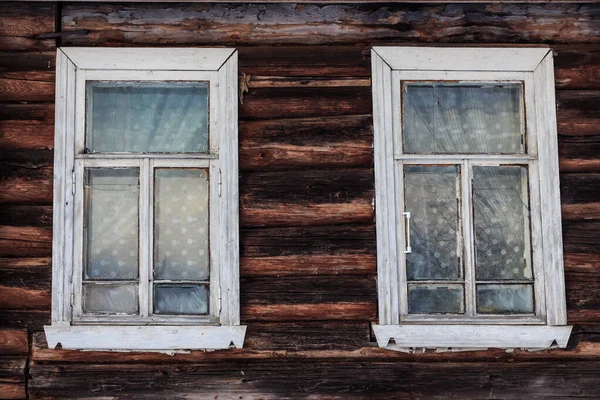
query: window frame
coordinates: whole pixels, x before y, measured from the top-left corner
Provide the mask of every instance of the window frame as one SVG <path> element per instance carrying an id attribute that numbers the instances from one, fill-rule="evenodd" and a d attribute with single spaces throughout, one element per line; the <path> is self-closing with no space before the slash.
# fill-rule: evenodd
<path id="1" fill-rule="evenodd" d="M 45 327 L 49 348 L 58 346 L 71 349 L 178 351 L 196 349 L 223 349 L 242 346 L 247 326 L 240 325 L 239 300 L 239 213 L 237 99 L 237 50 L 224 48 L 91 48 L 74 47 L 57 49 L 53 235 L 52 324 Z M 86 107 L 86 81 L 134 81 L 138 82 L 161 81 L 195 81 L 208 83 L 209 128 L 208 153 L 85 153 Z M 155 168 L 183 167 L 207 169 L 209 176 L 210 315 L 170 316 L 153 316 L 149 309 L 153 251 L 149 225 L 152 221 L 152 184 Z M 139 277 L 140 293 L 141 314 L 137 316 L 82 315 L 83 231 L 83 197 L 84 167 L 102 168 L 112 166 L 138 167 L 140 171 L 140 273 Z"/>
<path id="2" fill-rule="evenodd" d="M 420 348 L 452 349 L 514 348 L 519 347 L 535 349 L 566 346 L 572 328 L 567 326 L 561 227 L 556 118 L 552 51 L 548 48 L 485 48 L 373 47 L 372 52 L 372 70 L 375 170 L 375 190 L 378 276 L 379 324 L 374 324 L 373 329 L 380 347 L 401 350 Z M 404 164 L 435 163 L 460 164 L 461 169 L 473 162 L 524 165 L 529 167 L 529 188 L 531 223 L 531 240 L 536 312 L 534 317 L 516 316 L 452 317 L 404 315 L 407 298 L 405 257 L 405 232 L 403 180 Z M 401 119 L 401 88 L 404 81 L 523 82 L 526 144 L 524 153 L 512 155 L 490 154 L 422 155 L 402 154 Z M 468 239 L 475 233 L 468 220 L 462 224 L 463 235 Z M 462 183 L 462 190 L 469 190 L 468 174 Z M 460 207 L 467 211 L 470 199 Z M 467 248 L 473 256 L 471 240 Z M 465 264 L 465 277 L 470 268 Z"/>

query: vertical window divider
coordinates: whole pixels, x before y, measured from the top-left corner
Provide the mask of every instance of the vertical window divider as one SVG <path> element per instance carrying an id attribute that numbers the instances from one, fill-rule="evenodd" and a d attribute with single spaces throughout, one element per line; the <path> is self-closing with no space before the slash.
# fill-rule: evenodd
<path id="1" fill-rule="evenodd" d="M 471 182 L 472 178 L 471 164 L 468 159 L 464 159 L 461 166 L 462 187 L 461 189 L 462 211 L 463 250 L 464 260 L 463 266 L 464 270 L 465 288 L 465 311 L 467 316 L 474 316 L 476 312 L 475 262 L 474 247 L 473 218 L 472 195 L 472 186 Z"/>
<path id="2" fill-rule="evenodd" d="M 139 218 L 139 258 L 140 262 L 139 271 L 139 292 L 140 314 L 143 318 L 149 316 L 149 300 L 150 296 L 149 291 L 150 287 L 149 276 L 151 257 L 151 250 L 152 242 L 150 234 L 152 233 L 151 224 L 152 218 L 150 214 L 151 208 L 151 200 L 152 196 L 151 189 L 152 171 L 151 160 L 148 158 L 143 158 L 140 163 L 140 195 Z"/>

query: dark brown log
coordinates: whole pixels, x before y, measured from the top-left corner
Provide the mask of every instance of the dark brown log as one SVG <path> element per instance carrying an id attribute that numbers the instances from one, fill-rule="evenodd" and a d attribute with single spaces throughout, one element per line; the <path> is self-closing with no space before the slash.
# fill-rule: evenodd
<path id="1" fill-rule="evenodd" d="M 239 71 L 252 77 L 257 76 L 313 77 L 356 77 L 371 78 L 370 50 L 369 46 L 282 46 L 255 46 L 253 47 L 242 47 L 238 48 L 239 56 Z"/>
<path id="2" fill-rule="evenodd" d="M 0 354 L 5 356 L 12 355 L 21 355 L 29 353 L 29 342 L 28 335 L 27 331 L 21 330 L 14 330 L 2 329 L 0 332 Z"/>
<path id="3" fill-rule="evenodd" d="M 27 257 L 50 256 L 52 247 L 52 232 L 51 228 L 26 227 L 0 226 L 0 257 Z"/>
<path id="4" fill-rule="evenodd" d="M 36 310 L 45 310 L 50 308 L 51 298 L 51 290 L 41 290 L 10 286 L 4 286 L 0 285 L 0 310 L 9 309 L 21 309 L 25 310 L 29 309 Z"/>
<path id="5" fill-rule="evenodd" d="M 323 320 L 357 320 L 362 319 L 366 321 L 376 319 L 377 310 L 377 306 L 376 302 L 354 302 L 354 303 L 286 304 L 262 305 L 243 305 L 241 308 L 241 315 L 242 321 L 290 321 Z"/>
<path id="6" fill-rule="evenodd" d="M 17 73 L 41 71 L 55 71 L 55 65 L 56 53 L 53 51 L 47 51 L 45 52 L 29 52 L 25 53 L 9 52 L 0 52 L 0 76 L 10 73 Z"/>
<path id="7" fill-rule="evenodd" d="M 315 275 L 339 275 L 337 274 L 350 275 L 376 274 L 376 258 L 372 255 L 325 255 L 295 256 L 270 257 L 241 258 L 240 265 L 240 273 L 242 277 L 259 276 Z"/>
<path id="8" fill-rule="evenodd" d="M 3 159 L 16 150 L 31 149 L 53 149 L 53 140 L 54 132 L 53 121 L 43 122 L 45 121 L 4 121 L 0 120 L 0 146 Z M 0 105 L 0 113 L 2 106 Z"/>
<path id="9" fill-rule="evenodd" d="M 0 184 L 4 188 L 0 193 L 0 204 L 32 204 L 47 205 L 52 203 L 52 195 L 53 191 L 52 178 L 52 167 L 43 162 L 41 165 L 36 165 L 32 167 L 28 162 L 21 166 L 19 163 L 1 163 L 2 169 L 0 172 Z"/>
<path id="10" fill-rule="evenodd" d="M 582 89 L 600 89 L 600 46 L 596 45 L 559 45 L 552 47 L 556 55 L 554 59 L 556 84 L 557 88 Z"/>
<path id="11" fill-rule="evenodd" d="M 559 154 L 560 168 L 561 172 L 600 172 L 600 161 L 597 156 L 600 152 L 600 135 L 594 135 L 574 136 L 559 134 L 558 140 L 559 146 Z"/>
<path id="12" fill-rule="evenodd" d="M 563 222 L 563 240 L 565 253 L 577 253 L 600 254 L 600 242 L 598 239 L 600 236 L 600 223 L 596 222 L 574 221 Z"/>
<path id="13" fill-rule="evenodd" d="M 27 399 L 26 388 L 26 383 L 6 383 L 0 382 L 0 394 L 2 399 Z"/>
<path id="14" fill-rule="evenodd" d="M 598 111 L 598 106 L 600 99 L 600 91 L 594 90 L 570 90 L 566 91 L 557 91 L 556 95 L 557 105 L 558 131 L 561 135 L 598 135 L 598 127 L 600 123 L 600 114 Z"/>
<path id="15" fill-rule="evenodd" d="M 247 229 L 241 230 L 241 257 L 256 257 L 316 254 L 375 254 L 375 230 L 373 225 L 356 226 L 352 225 L 342 225 L 338 226 L 312 227 L 285 228 Z"/>
<path id="16" fill-rule="evenodd" d="M 79 364 L 33 364 L 30 369 L 30 396 L 34 398 L 71 396 L 69 397 L 108 396 L 156 398 L 173 397 L 256 397 L 265 398 L 318 397 L 371 398 L 386 399 L 406 397 L 461 399 L 496 397 L 505 399 L 540 398 L 594 398 L 600 396 L 600 361 L 585 361 L 568 363 L 534 362 L 515 363 L 501 362 L 491 364 L 479 363 L 436 363 L 400 362 L 358 363 L 346 361 L 314 361 L 263 360 L 180 365 L 100 364 L 93 365 Z M 91 382 L 87 386 L 81 382 Z"/>
<path id="17" fill-rule="evenodd" d="M 25 369 L 27 361 L 26 358 L 20 357 L 4 357 L 4 356 L 0 358 L 0 382 L 24 382 L 25 378 Z"/>
<path id="18" fill-rule="evenodd" d="M 265 121 L 239 121 L 240 135 L 239 153 L 241 170 L 264 170 L 318 168 L 371 167 L 373 163 L 372 134 L 372 120 L 370 115 L 362 116 L 341 116 L 295 119 L 285 119 Z"/>
<path id="19" fill-rule="evenodd" d="M 44 122 L 48 124 L 53 124 L 54 118 L 54 105 L 49 103 L 22 104 L 8 103 L 0 104 L 0 123 L 6 123 L 3 121 L 35 121 Z M 32 122 L 24 122 L 28 124 Z"/>
<path id="20" fill-rule="evenodd" d="M 285 88 L 251 89 L 244 96 L 243 104 L 239 107 L 239 119 L 259 119 L 296 118 L 369 114 L 371 111 L 372 101 L 370 88 L 363 87 L 351 88 Z"/>
<path id="21" fill-rule="evenodd" d="M 48 227 L 52 227 L 52 206 L 33 206 L 11 205 L 4 205 L 0 210 L 0 226 L 25 226 Z M 2 262 L 0 259 L 0 269 Z"/>
<path id="22" fill-rule="evenodd" d="M 49 50 L 55 48 L 55 40 L 38 40 L 36 37 L 41 34 L 55 31 L 55 5 L 51 4 L 25 4 L 17 2 L 4 3 L 0 15 L 0 50 L 20 51 L 35 50 Z"/>
<path id="23" fill-rule="evenodd" d="M 586 173 L 564 173 L 560 175 L 561 188 L 562 214 L 563 219 L 575 220 L 580 219 L 585 220 L 600 219 L 600 174 Z"/>
<path id="24" fill-rule="evenodd" d="M 18 80 L 19 77 L 4 78 L 0 78 L 0 101 L 49 101 L 54 99 L 54 91 L 55 85 L 52 80 L 47 80 L 47 76 L 41 77 L 45 80 L 33 79 L 37 77 L 27 74 Z"/>
<path id="25" fill-rule="evenodd" d="M 50 324 L 51 317 L 50 310 L 1 310 L 0 315 L 0 329 L 25 329 L 31 331 L 42 331 L 44 326 Z"/>
<path id="26" fill-rule="evenodd" d="M 252 277 L 242 278 L 240 282 L 240 294 L 242 307 L 249 305 L 270 305 L 275 307 L 281 305 L 335 303 L 350 303 L 371 302 L 376 305 L 377 297 L 375 276 L 282 276 L 275 279 L 268 277 Z"/>
<path id="27" fill-rule="evenodd" d="M 209 45 L 216 44 L 234 46 L 246 44 L 306 44 L 365 43 L 388 40 L 434 43 L 438 42 L 455 43 L 594 43 L 600 42 L 596 21 L 596 8 L 590 5 L 547 4 L 539 5 L 486 4 L 476 5 L 406 5 L 402 4 L 380 5 L 318 5 L 296 6 L 292 4 L 280 4 L 267 7 L 257 4 L 243 4 L 231 5 L 173 4 L 168 8 L 155 4 L 132 5 L 124 8 L 113 4 L 86 6 L 66 4 L 63 10 L 62 31 L 85 29 L 91 31 L 88 36 L 66 38 L 65 42 L 71 45 Z"/>
<path id="28" fill-rule="evenodd" d="M 565 268 L 567 271 L 582 272 L 594 272 L 600 274 L 600 254 L 571 253 L 566 253 L 564 256 Z"/>

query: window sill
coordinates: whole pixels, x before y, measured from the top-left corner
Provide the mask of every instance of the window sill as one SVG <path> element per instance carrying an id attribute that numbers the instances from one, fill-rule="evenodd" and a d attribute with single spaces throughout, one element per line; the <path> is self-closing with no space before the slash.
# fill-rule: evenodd
<path id="1" fill-rule="evenodd" d="M 63 349 L 125 351 L 154 351 L 170 353 L 189 350 L 210 350 L 227 349 L 231 347 L 242 348 L 246 330 L 246 326 L 134 326 L 81 325 L 76 326 L 56 324 L 44 327 L 49 348 L 54 349 L 60 344 Z"/>
<path id="2" fill-rule="evenodd" d="M 410 352 L 420 348 L 436 349 L 443 351 L 454 350 L 458 351 L 475 350 L 484 350 L 488 348 L 522 348 L 532 350 L 542 350 L 556 347 L 565 348 L 573 326 L 538 326 L 532 325 L 526 326 L 504 325 L 411 325 L 372 325 L 379 347 L 393 350 Z"/>

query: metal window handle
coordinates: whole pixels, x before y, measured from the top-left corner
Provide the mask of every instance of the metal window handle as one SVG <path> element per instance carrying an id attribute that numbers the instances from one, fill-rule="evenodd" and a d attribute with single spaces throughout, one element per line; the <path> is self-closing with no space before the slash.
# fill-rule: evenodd
<path id="1" fill-rule="evenodd" d="M 407 254 L 412 252 L 411 248 L 410 235 L 410 227 L 411 213 L 409 212 L 403 212 L 403 214 L 405 218 L 406 224 L 405 226 L 406 248 L 403 252 L 403 253 Z"/>

